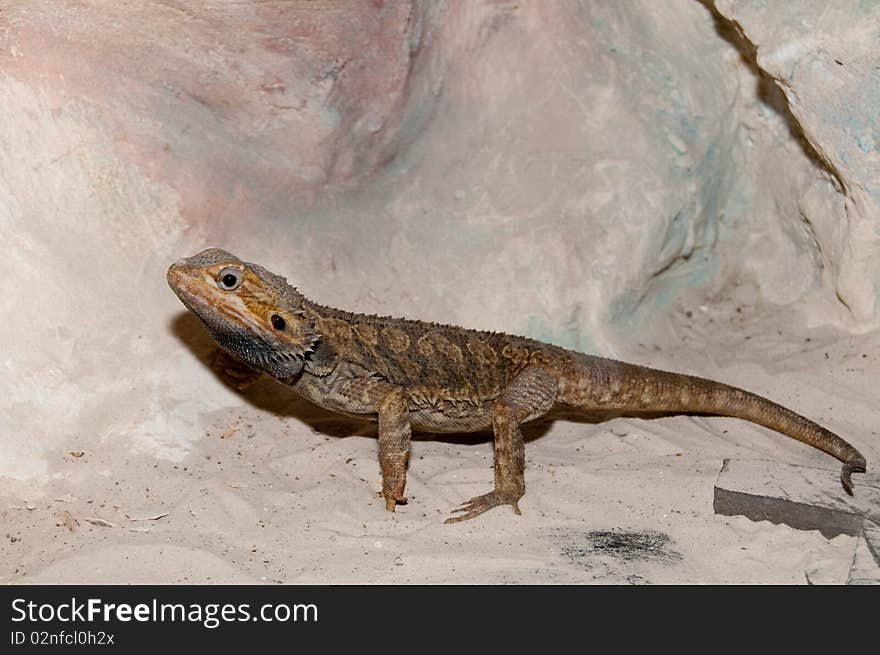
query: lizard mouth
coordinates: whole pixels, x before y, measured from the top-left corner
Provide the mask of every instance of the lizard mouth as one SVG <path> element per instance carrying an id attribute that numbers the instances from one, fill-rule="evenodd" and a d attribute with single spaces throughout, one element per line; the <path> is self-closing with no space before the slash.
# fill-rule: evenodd
<path id="1" fill-rule="evenodd" d="M 212 308 L 212 305 L 206 301 L 203 297 L 193 291 L 183 278 L 181 273 L 169 271 L 168 276 L 169 285 L 174 292 L 186 307 L 201 317 L 204 312 Z"/>
<path id="2" fill-rule="evenodd" d="M 186 268 L 181 260 L 170 266 L 166 274 L 166 279 L 169 286 L 188 309 L 198 313 L 197 309 L 200 305 L 207 308 L 208 304 L 200 294 L 196 294 L 192 288 L 192 284 L 198 278 Z"/>
<path id="3" fill-rule="evenodd" d="M 169 268 L 166 276 L 169 285 L 184 305 L 205 321 L 216 320 L 218 316 L 222 316 L 228 321 L 234 322 L 246 329 L 250 327 L 251 322 L 245 313 L 233 306 L 226 297 L 220 295 L 211 283 L 203 279 L 197 271 L 191 271 L 179 262 Z"/>

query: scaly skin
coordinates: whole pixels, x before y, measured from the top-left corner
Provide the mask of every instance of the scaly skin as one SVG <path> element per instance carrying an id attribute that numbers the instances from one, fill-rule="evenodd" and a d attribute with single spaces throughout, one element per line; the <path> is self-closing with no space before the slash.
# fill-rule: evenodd
<path id="1" fill-rule="evenodd" d="M 557 408 L 594 413 L 697 413 L 736 417 L 760 424 L 829 453 L 844 463 L 840 477 L 845 490 L 852 494 L 851 472 L 865 472 L 865 458 L 843 439 L 805 418 L 762 397 L 712 380 L 652 369 L 575 352 L 527 338 L 404 319 L 351 313 L 318 305 L 303 296 L 283 278 L 221 250 L 211 249 L 173 264 L 167 272 L 168 283 L 184 304 L 201 319 L 225 353 L 218 363 L 241 389 L 265 372 L 315 404 L 336 412 L 379 421 L 379 458 L 383 481 L 382 495 L 389 511 L 406 502 L 404 491 L 412 430 L 434 433 L 494 430 L 494 489 L 465 503 L 447 523 L 470 519 L 498 505 L 509 504 L 519 514 L 518 501 L 524 494 L 524 446 L 520 425 Z"/>

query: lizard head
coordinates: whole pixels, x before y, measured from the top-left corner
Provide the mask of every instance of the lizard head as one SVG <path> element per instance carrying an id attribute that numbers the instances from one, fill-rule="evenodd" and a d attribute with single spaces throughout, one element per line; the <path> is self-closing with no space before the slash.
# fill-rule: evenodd
<path id="1" fill-rule="evenodd" d="M 244 262 L 223 250 L 211 248 L 192 257 L 179 260 L 170 266 L 167 273 L 168 284 L 187 308 L 199 317 L 220 347 L 244 360 L 249 365 L 278 379 L 287 380 L 299 374 L 320 337 L 303 309 L 303 296 L 283 278 L 255 264 Z"/>

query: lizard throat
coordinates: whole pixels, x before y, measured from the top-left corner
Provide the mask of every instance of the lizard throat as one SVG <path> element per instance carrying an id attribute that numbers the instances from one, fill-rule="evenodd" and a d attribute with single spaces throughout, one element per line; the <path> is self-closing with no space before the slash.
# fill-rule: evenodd
<path id="1" fill-rule="evenodd" d="M 296 352 L 289 350 L 281 350 L 268 343 L 256 335 L 246 333 L 240 330 L 230 329 L 226 326 L 218 326 L 205 322 L 206 327 L 220 347 L 243 360 L 252 367 L 266 373 L 279 380 L 287 381 L 299 375 L 304 369 L 307 352 Z"/>

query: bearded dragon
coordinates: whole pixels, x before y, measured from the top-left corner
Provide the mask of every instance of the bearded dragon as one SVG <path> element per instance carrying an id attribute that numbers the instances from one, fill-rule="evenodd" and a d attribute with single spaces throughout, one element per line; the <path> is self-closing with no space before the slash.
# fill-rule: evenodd
<path id="1" fill-rule="evenodd" d="M 852 494 L 851 473 L 866 471 L 865 458 L 842 438 L 800 415 L 761 396 L 713 380 L 659 370 L 576 352 L 524 337 L 405 319 L 347 312 L 314 303 L 279 276 L 258 265 L 245 261 L 215 247 L 172 264 L 167 273 L 167 282 L 186 307 L 196 314 L 221 349 L 243 364 L 246 382 L 265 373 L 321 408 L 378 421 L 378 445 L 383 497 L 388 511 L 407 502 L 404 493 L 412 430 L 430 433 L 457 433 L 493 430 L 494 436 L 494 489 L 464 503 L 446 523 L 471 519 L 499 505 L 509 505 L 519 514 L 518 502 L 524 494 L 525 451 L 520 425 L 557 409 L 606 414 L 701 414 L 737 417 L 769 428 L 822 450 L 843 462 L 840 479 L 847 493 Z"/>

